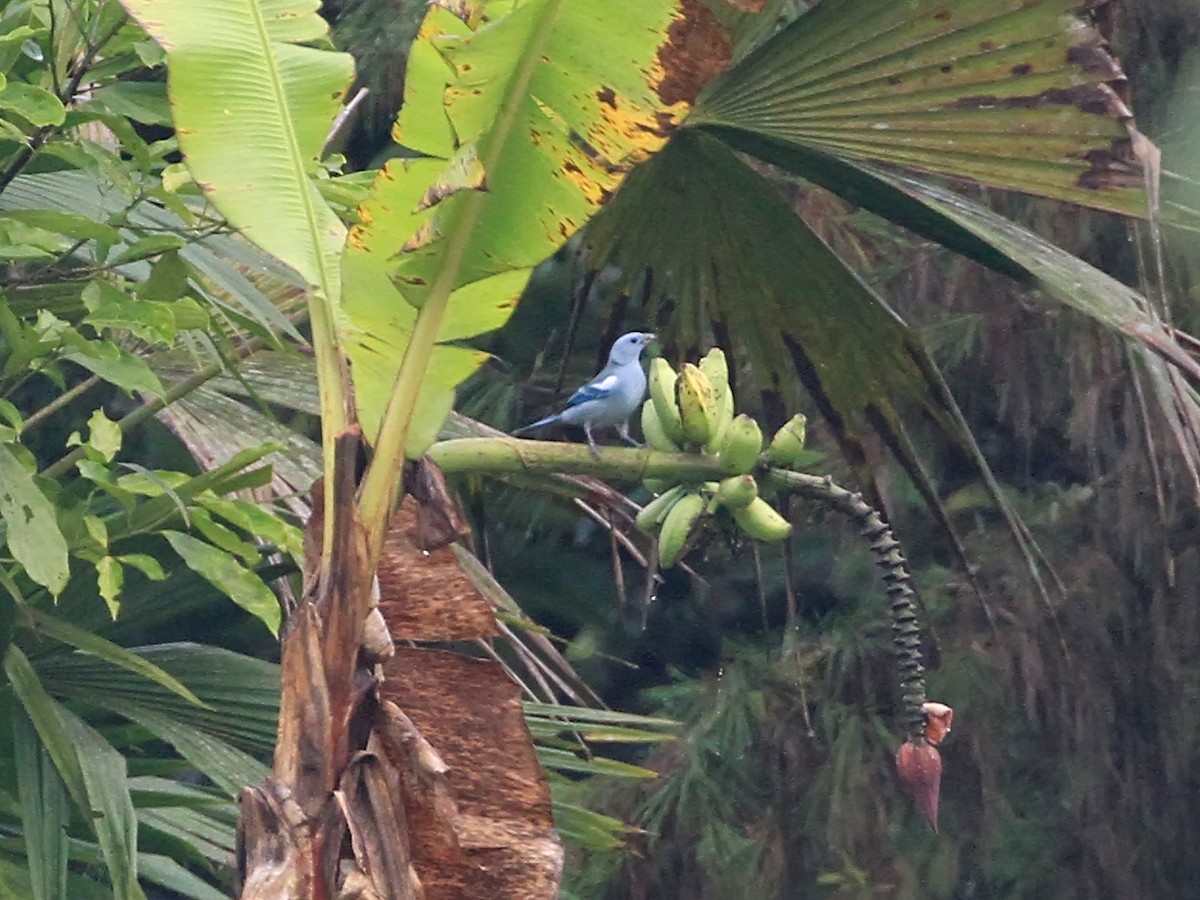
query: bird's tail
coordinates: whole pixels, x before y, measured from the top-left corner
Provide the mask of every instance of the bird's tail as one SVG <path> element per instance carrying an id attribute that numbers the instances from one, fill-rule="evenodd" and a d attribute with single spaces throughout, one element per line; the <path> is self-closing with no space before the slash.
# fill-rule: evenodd
<path id="1" fill-rule="evenodd" d="M 519 428 L 513 432 L 513 436 L 519 436 L 533 430 L 559 421 L 561 417 L 561 413 L 554 414 Z"/>

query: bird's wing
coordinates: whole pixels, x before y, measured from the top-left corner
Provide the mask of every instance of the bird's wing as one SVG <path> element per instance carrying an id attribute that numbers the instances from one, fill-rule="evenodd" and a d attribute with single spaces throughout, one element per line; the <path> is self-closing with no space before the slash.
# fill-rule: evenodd
<path id="1" fill-rule="evenodd" d="M 588 401 L 603 399 L 612 395 L 619 382 L 618 375 L 606 371 L 599 374 L 596 378 L 579 388 L 568 400 L 565 408 L 570 408 Z"/>

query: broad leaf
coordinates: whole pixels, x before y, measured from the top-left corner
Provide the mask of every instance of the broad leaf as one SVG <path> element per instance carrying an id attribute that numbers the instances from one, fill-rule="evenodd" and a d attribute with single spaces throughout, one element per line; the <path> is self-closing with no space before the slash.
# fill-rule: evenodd
<path id="1" fill-rule="evenodd" d="M 308 284 L 334 302 L 340 289 L 339 260 L 345 229 L 319 195 L 310 176 L 354 67 L 349 56 L 296 44 L 323 38 L 328 30 L 311 0 L 271 3 L 254 0 L 214 0 L 199 6 L 189 0 L 125 0 L 124 6 L 167 51 L 169 96 L 180 145 L 194 178 L 225 217 L 252 241 L 295 269 Z"/>
<path id="2" fill-rule="evenodd" d="M 593 214 L 631 165 L 656 150 L 688 107 L 684 100 L 664 101 L 661 60 L 678 4 L 669 0 L 619 0 L 598 4 L 535 0 L 523 4 L 489 3 L 463 7 L 469 25 L 441 7 L 431 8 L 411 53 L 405 99 L 394 137 L 428 158 L 392 161 L 377 181 L 348 244 L 344 268 L 346 325 L 360 417 L 366 434 L 373 440 L 420 310 L 426 319 L 420 341 L 462 339 L 496 328 L 505 321 L 533 265 L 545 258 Z M 418 348 L 405 388 L 422 390 L 407 442 L 408 455 L 419 455 L 432 440 L 452 402 L 453 388 L 481 364 L 484 355 L 456 347 Z"/>
<path id="3" fill-rule="evenodd" d="M 0 89 L 0 110 L 15 113 L 35 127 L 61 125 L 65 118 L 65 108 L 57 96 L 43 88 L 23 82 L 11 81 Z"/>

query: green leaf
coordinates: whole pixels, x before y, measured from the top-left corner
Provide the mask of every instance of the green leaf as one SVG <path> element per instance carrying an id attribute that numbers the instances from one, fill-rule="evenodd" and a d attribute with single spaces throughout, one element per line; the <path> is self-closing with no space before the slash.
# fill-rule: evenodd
<path id="1" fill-rule="evenodd" d="M 161 533 L 190 568 L 228 596 L 237 604 L 263 622 L 273 635 L 277 635 L 281 619 L 281 613 L 279 601 L 263 581 L 253 572 L 243 567 L 229 554 L 206 543 L 181 532 L 167 530 Z"/>
<path id="2" fill-rule="evenodd" d="M 69 576 L 67 545 L 57 521 L 54 507 L 37 485 L 34 478 L 10 451 L 7 445 L 0 444 L 0 514 L 6 525 L 6 538 L 10 553 L 24 568 L 29 577 L 56 595 L 66 586 Z"/>
<path id="3" fill-rule="evenodd" d="M 157 256 L 164 253 L 179 250 L 185 246 L 186 242 L 180 235 L 169 234 L 160 234 L 140 238 L 110 261 L 111 266 L 121 265 L 131 262 Z"/>
<path id="4" fill-rule="evenodd" d="M 562 772 L 567 772 L 591 775 L 604 775 L 630 778 L 653 779 L 658 777 L 659 773 L 650 769 L 601 757 L 583 758 L 568 750 L 542 746 L 538 746 L 536 750 L 539 761 L 544 767 Z"/>
<path id="5" fill-rule="evenodd" d="M 440 341 L 476 335 L 504 323 L 533 266 L 549 255 L 597 210 L 632 165 L 657 149 L 688 108 L 686 102 L 664 103 L 658 57 L 682 5 L 668 0 L 609 0 L 601 14 L 590 4 L 537 0 L 512 7 L 490 7 L 485 26 L 469 27 L 443 7 L 431 6 L 410 56 L 405 99 L 394 137 L 430 158 L 390 161 L 360 211 L 361 224 L 351 232 L 344 260 L 344 328 L 360 420 L 369 439 L 374 440 L 416 324 L 415 309 L 436 323 L 423 337 Z M 403 451 L 418 456 L 431 442 L 452 404 L 453 388 L 484 362 L 482 354 L 450 346 L 420 347 L 406 389 L 419 399 Z M 623 24 L 616 33 L 605 24 L 613 20 Z"/>
<path id="6" fill-rule="evenodd" d="M 146 808 L 139 811 L 139 820 L 141 824 L 178 839 L 191 847 L 201 856 L 219 865 L 230 866 L 234 863 L 235 841 L 234 829 L 227 824 L 213 819 L 204 811 L 176 805 L 166 807 Z"/>
<path id="7" fill-rule="evenodd" d="M 15 644 L 10 644 L 5 652 L 4 669 L 10 686 L 37 732 L 43 746 L 53 762 L 76 805 L 85 811 L 89 809 L 85 784 L 72 737 L 67 733 L 59 716 L 60 708 L 46 691 L 26 656 Z"/>
<path id="8" fill-rule="evenodd" d="M 238 558 L 247 565 L 254 565 L 259 561 L 260 555 L 257 548 L 252 544 L 241 539 L 235 532 L 213 519 L 205 508 L 193 508 L 190 512 L 192 526 L 211 544 Z"/>
<path id="9" fill-rule="evenodd" d="M 585 848 L 593 850 L 614 850 L 624 845 L 623 836 L 631 830 L 625 823 L 615 817 L 609 816 L 572 804 L 566 803 L 554 798 L 553 809 L 555 828 L 563 838 Z"/>
<path id="10" fill-rule="evenodd" d="M 21 709 L 15 709 L 13 723 L 13 745 L 17 783 L 21 806 L 22 822 L 33 900 L 67 900 L 67 882 L 69 803 L 66 787 L 31 722 Z"/>
<path id="11" fill-rule="evenodd" d="M 139 853 L 139 869 L 143 877 L 183 897 L 194 898 L 194 900 L 228 900 L 228 895 L 205 882 L 172 858 L 157 854 Z"/>
<path id="12" fill-rule="evenodd" d="M 177 253 L 199 275 L 197 286 L 199 295 L 224 312 L 233 304 L 233 311 L 243 311 L 267 333 L 274 331 L 295 335 L 294 327 L 258 286 L 243 274 L 244 269 L 259 271 L 284 284 L 299 284 L 293 272 L 237 235 L 197 235 L 193 232 L 187 245 Z M 181 219 L 178 212 L 147 201 L 134 204 L 134 195 L 113 187 L 104 176 L 86 171 L 63 171 L 18 176 L 0 195 L 0 209 L 38 210 L 48 208 L 105 222 L 118 215 L 134 229 L 187 234 L 193 226 Z"/>
<path id="13" fill-rule="evenodd" d="M 22 82 L 9 81 L 0 91 L 0 109 L 14 112 L 36 127 L 63 125 L 66 113 L 62 102 L 52 93 L 38 86 Z"/>
<path id="14" fill-rule="evenodd" d="M 7 210 L 0 214 L 0 218 L 19 222 L 49 231 L 53 231 L 77 240 L 92 240 L 112 244 L 119 243 L 121 239 L 118 231 L 105 223 L 95 221 L 82 215 L 50 209 L 33 209 L 31 210 Z"/>
<path id="15" fill-rule="evenodd" d="M 1073 0 L 1004 0 L 947 4 L 942 0 L 825 0 L 714 80 L 703 93 L 687 125 L 730 129 L 843 159 L 877 161 L 1139 216 L 1148 210 L 1132 115 L 1113 88 L 1125 79 L 1097 29 L 1080 18 L 1081 5 Z"/>
<path id="16" fill-rule="evenodd" d="M 144 575 L 152 580 L 157 581 L 165 580 L 167 576 L 160 563 L 153 557 L 146 554 L 135 554 L 121 554 L 115 558 L 122 563 L 137 569 Z"/>
<path id="17" fill-rule="evenodd" d="M 303 544 L 302 531 L 253 502 L 208 496 L 203 496 L 199 498 L 204 508 L 261 539 L 269 542 L 298 558 L 303 555 Z"/>
<path id="18" fill-rule="evenodd" d="M 64 358 L 75 362 L 129 393 L 139 392 L 161 397 L 164 392 L 160 381 L 144 360 L 107 341 L 89 340 L 78 334 L 68 338 L 71 350 L 63 354 Z"/>
<path id="19" fill-rule="evenodd" d="M 247 0 L 217 0 L 199 7 L 190 0 L 124 0 L 125 9 L 167 50 L 169 92 L 179 144 L 194 176 L 214 205 L 249 239 L 290 266 L 332 303 L 340 293 L 339 258 L 346 231 L 323 200 L 309 177 L 354 69 L 351 57 L 295 43 L 321 41 L 328 29 L 308 0 L 288 0 L 270 4 Z"/>
<path id="20" fill-rule="evenodd" d="M 80 767 L 87 792 L 92 822 L 113 885 L 114 897 L 120 900 L 145 900 L 137 879 L 137 822 L 127 783 L 125 759 L 100 734 L 64 708 L 59 708 L 59 717 L 77 749 Z"/>
<path id="21" fill-rule="evenodd" d="M 276 445 L 259 445 L 237 452 L 226 463 L 190 478 L 179 472 L 152 471 L 130 463 L 123 464 L 134 470 L 134 474 L 122 476 L 118 486 L 120 491 L 143 494 L 152 498 L 146 502 L 139 503 L 124 521 L 109 522 L 110 540 L 115 541 L 122 537 L 153 529 L 157 524 L 178 514 L 183 520 L 187 521 L 187 504 L 206 491 L 221 493 L 257 486 L 270 479 L 270 467 L 248 468 L 255 463 L 280 448 Z"/>
<path id="22" fill-rule="evenodd" d="M 203 705 L 201 700 L 187 687 L 169 673 L 137 654 L 119 646 L 94 633 L 31 606 L 27 606 L 23 609 L 39 630 L 54 639 L 133 673 L 165 689 L 192 704 Z"/>
<path id="23" fill-rule="evenodd" d="M 108 418 L 101 409 L 96 409 L 89 418 L 88 423 L 89 432 L 88 445 L 98 451 L 105 462 L 111 462 L 120 449 L 122 441 L 122 433 L 116 422 Z"/>
<path id="24" fill-rule="evenodd" d="M 116 286 L 105 281 L 96 280 L 89 283 L 82 293 L 81 298 L 89 313 L 83 321 L 97 329 L 125 329 L 141 339 L 151 343 L 171 343 L 175 338 L 178 330 L 172 304 L 133 297 Z"/>
<path id="25" fill-rule="evenodd" d="M 120 563 L 111 556 L 106 555 L 96 562 L 97 575 L 97 585 L 100 595 L 105 602 L 113 619 L 117 618 L 120 608 L 119 597 L 123 581 L 123 569 Z"/>
<path id="26" fill-rule="evenodd" d="M 655 718 L 611 710 L 535 702 L 525 702 L 523 706 L 528 727 L 534 736 L 551 738 L 572 732 L 585 740 L 597 742 L 635 743 L 661 742 L 673 740 L 682 723 L 669 719 Z"/>
<path id="27" fill-rule="evenodd" d="M 184 644 L 140 649 L 137 654 L 191 686 L 207 705 L 201 708 L 126 670 L 116 669 L 101 660 L 80 657 L 46 659 L 45 681 L 57 693 L 110 710 L 135 722 L 168 743 L 231 797 L 236 797 L 244 786 L 261 782 L 269 772 L 265 766 L 238 747 L 251 747 L 257 752 L 269 752 L 274 743 L 278 703 L 278 668 L 271 664 L 215 648 Z"/>
<path id="28" fill-rule="evenodd" d="M 121 81 L 100 87 L 92 93 L 89 103 L 98 103 L 114 113 L 144 124 L 168 126 L 172 123 L 170 109 L 166 92 L 166 87 L 162 82 L 144 81 Z"/>
<path id="29" fill-rule="evenodd" d="M 92 515 L 83 515 L 83 523 L 88 535 L 97 545 L 103 549 L 107 549 L 108 545 L 108 537 L 107 528 L 103 519 Z"/>
<path id="30" fill-rule="evenodd" d="M 124 900 L 144 900 L 137 878 L 136 845 L 136 822 L 126 780 L 124 759 L 109 743 L 72 713 L 53 700 L 45 691 L 25 656 L 15 645 L 9 645 L 5 658 L 5 672 L 40 740 L 90 827 L 95 830 L 113 886 L 114 897 Z"/>

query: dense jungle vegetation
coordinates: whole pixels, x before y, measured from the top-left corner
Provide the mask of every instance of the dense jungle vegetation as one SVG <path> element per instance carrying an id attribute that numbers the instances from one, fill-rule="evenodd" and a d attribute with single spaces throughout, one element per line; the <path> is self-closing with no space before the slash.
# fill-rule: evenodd
<path id="1" fill-rule="evenodd" d="M 1196 0 L 463 0 L 8 0 L 0 17 L 0 898 L 177 897 L 902 898 L 1188 897 L 1199 883 L 1200 529 L 1200 254 L 1200 2 Z M 759 542 L 724 511 L 705 517 L 673 567 L 633 516 L 658 493 L 726 478 L 713 448 L 588 450 L 571 428 L 519 442 L 505 435 L 558 407 L 628 330 L 655 331 L 655 352 L 675 366 L 724 350 L 734 405 L 770 437 L 803 412 L 810 454 L 755 462 L 758 490 L 793 526 L 784 542 Z M 936 832 L 898 780 L 893 757 L 914 728 L 892 638 L 896 615 L 860 520 L 834 499 L 855 492 L 891 522 L 913 576 L 927 696 L 954 708 L 954 729 L 941 745 L 940 815 Z"/>

